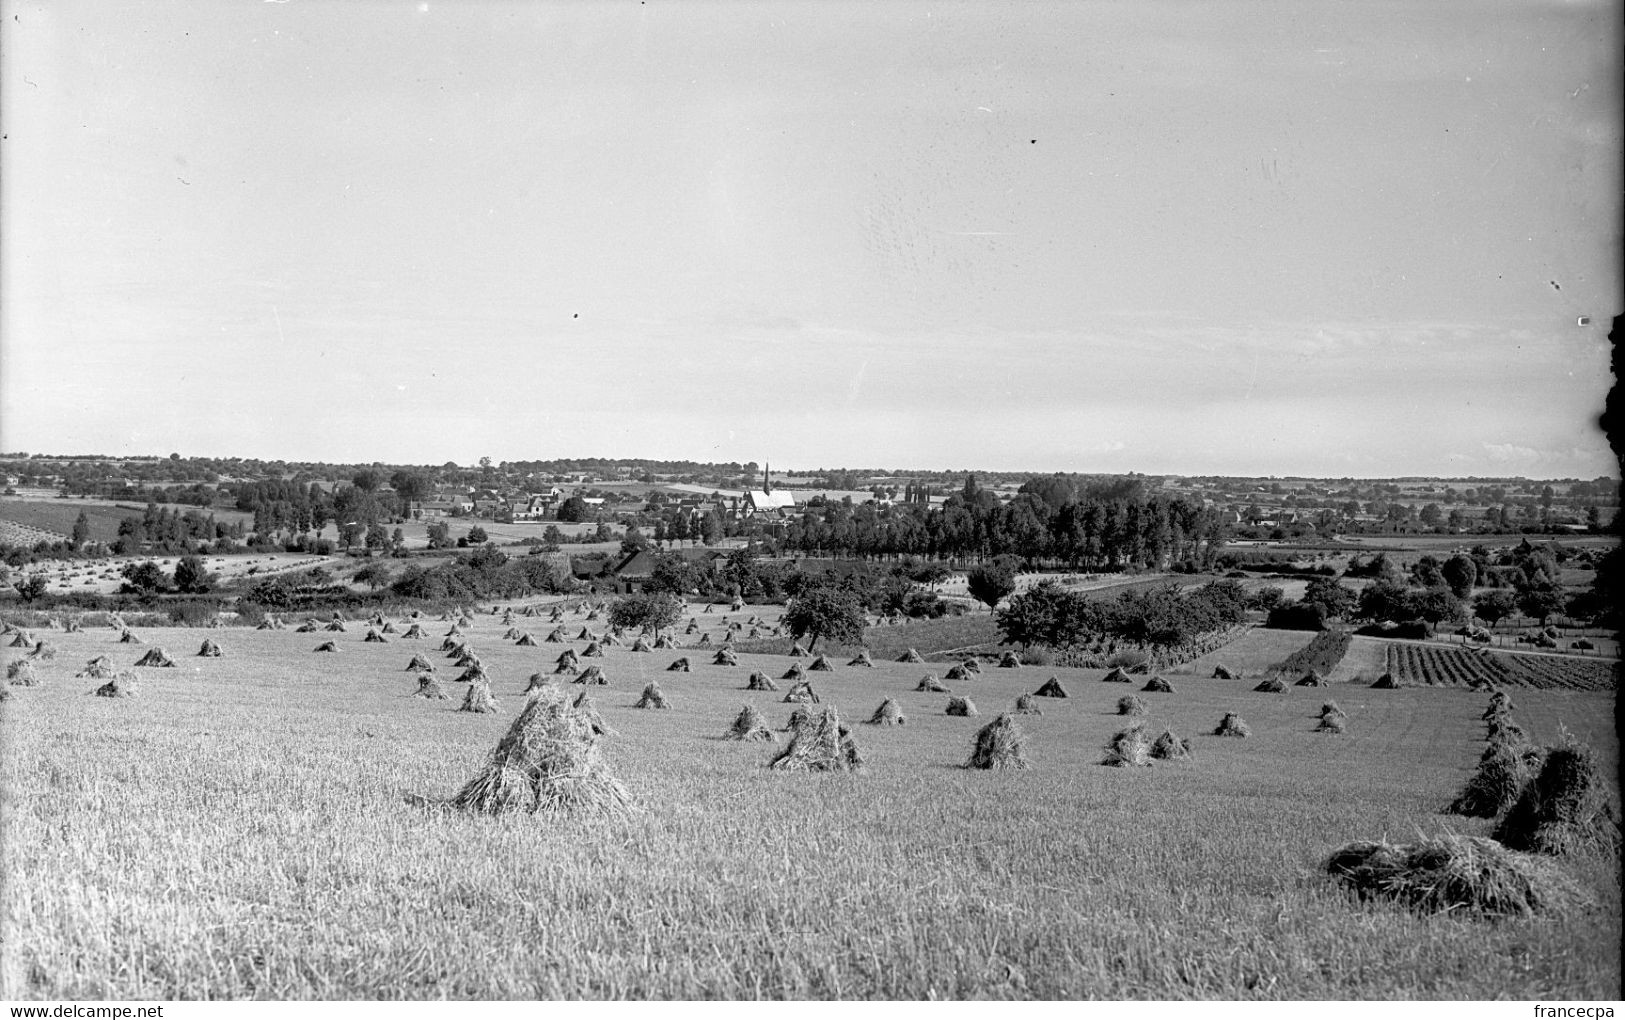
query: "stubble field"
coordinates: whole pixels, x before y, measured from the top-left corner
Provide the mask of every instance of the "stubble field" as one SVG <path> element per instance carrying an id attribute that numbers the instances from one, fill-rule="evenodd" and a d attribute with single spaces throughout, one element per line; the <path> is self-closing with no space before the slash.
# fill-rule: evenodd
<path id="1" fill-rule="evenodd" d="M 60 653 L 1 706 L 5 936 L 0 998 L 1030 997 L 1043 998 L 1613 998 L 1619 996 L 1620 894 L 1611 866 L 1577 866 L 1597 909 L 1498 923 L 1463 915 L 1424 917 L 1348 897 L 1318 874 L 1326 852 L 1349 839 L 1487 832 L 1489 822 L 1438 815 L 1478 761 L 1485 696 L 1457 689 L 1376 690 L 1351 684 L 1256 695 L 1253 683 L 1175 675 L 1176 694 L 1146 694 L 1150 725 L 1194 738 L 1195 758 L 1139 770 L 1100 767 L 1101 746 L 1124 722 L 1113 707 L 1129 686 L 1100 683 L 1101 670 L 991 668 L 954 691 L 974 699 L 980 718 L 944 716 L 947 695 L 912 691 L 928 666 L 883 662 L 810 675 L 815 687 L 851 727 L 868 765 L 858 776 L 766 772 L 770 747 L 718 739 L 746 701 L 779 726 L 790 712 L 780 693 L 742 690 L 753 668 L 779 677 L 791 659 L 743 653 L 738 667 L 713 666 L 707 649 L 637 653 L 610 647 L 603 662 L 611 686 L 590 691 L 616 734 L 604 750 L 637 807 L 621 822 L 467 817 L 409 806 L 406 793 L 448 796 L 473 774 L 520 707 L 528 675 L 547 670 L 563 645 L 513 646 L 497 616 L 479 616 L 471 633 L 500 705 L 495 715 L 457 713 L 463 686 L 447 682 L 452 701 L 421 701 L 406 661 L 421 651 L 448 681 L 459 672 L 436 650 L 448 623 L 425 624 L 429 639 L 363 643 L 363 632 L 144 630 L 177 660 L 176 669 L 140 669 L 140 694 L 119 701 L 88 696 L 99 681 L 72 677 L 95 654 L 128 668 L 145 648 L 118 643 L 115 631 L 43 632 Z M 1599 748 L 1610 775 L 1618 768 L 1612 693 L 1518 690 L 1516 718 L 1535 740 L 1556 741 L 1562 727 Z M 961 770 L 976 728 L 1054 674 L 1071 695 L 1023 718 L 1031 769 L 996 773 Z M 1351 717 L 1346 735 L 1313 733 L 1320 702 L 1333 697 Z M 901 703 L 908 725 L 886 729 L 861 724 L 885 696 Z M 1225 710 L 1240 711 L 1253 730 L 1245 741 L 1207 736 Z M 643 684 L 658 678 L 671 710 L 632 709 Z M 193 657 L 205 636 L 225 646 L 221 659 Z M 541 639 L 553 625 L 523 617 L 515 625 Z M 697 619 L 720 641 L 721 609 Z M 664 671 L 681 654 L 695 672 Z M 331 638 L 339 654 L 312 653 Z"/>

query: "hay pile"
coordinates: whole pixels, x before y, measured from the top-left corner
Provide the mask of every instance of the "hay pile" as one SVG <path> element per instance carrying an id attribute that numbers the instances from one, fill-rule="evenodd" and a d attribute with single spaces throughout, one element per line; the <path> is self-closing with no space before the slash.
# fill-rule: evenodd
<path id="1" fill-rule="evenodd" d="M 1322 708 L 1315 732 L 1338 734 L 1345 732 L 1348 722 L 1348 716 L 1333 702 L 1327 702 Z"/>
<path id="2" fill-rule="evenodd" d="M 398 634 L 398 632 L 392 622 L 385 621 L 380 629 L 380 633 L 385 635 Z"/>
<path id="3" fill-rule="evenodd" d="M 712 641 L 709 632 L 701 635 L 696 647 L 706 648 L 712 646 Z"/>
<path id="4" fill-rule="evenodd" d="M 534 647 L 538 644 L 529 632 L 521 632 L 515 643 L 516 647 Z"/>
<path id="5" fill-rule="evenodd" d="M 998 668 L 1022 668 L 1023 664 L 1019 656 L 1013 651 L 1007 650 L 1002 655 L 998 663 Z"/>
<path id="6" fill-rule="evenodd" d="M 594 641 L 586 646 L 580 654 L 582 658 L 591 657 L 602 657 L 604 654 L 599 643 Z"/>
<path id="7" fill-rule="evenodd" d="M 313 651 L 319 653 L 336 653 L 340 650 L 333 641 L 329 640 L 322 643 L 315 647 Z"/>
<path id="8" fill-rule="evenodd" d="M 1119 699 L 1116 709 L 1118 715 L 1140 715 L 1145 713 L 1146 707 L 1143 701 L 1136 695 L 1130 694 Z"/>
<path id="9" fill-rule="evenodd" d="M 482 665 L 480 658 L 470 649 L 466 649 L 456 658 L 454 665 L 458 667 L 478 667 Z"/>
<path id="10" fill-rule="evenodd" d="M 555 814 L 577 813 L 620 814 L 626 811 L 631 797 L 609 771 L 596 744 L 603 731 L 594 709 L 580 697 L 572 704 L 546 688 L 531 698 L 498 744 L 484 770 L 448 801 L 445 806 L 485 814 L 496 814 L 514 810 Z"/>
<path id="11" fill-rule="evenodd" d="M 388 639 L 375 629 L 369 628 L 362 640 L 366 643 L 387 643 Z"/>
<path id="12" fill-rule="evenodd" d="M 1159 675 L 1154 675 L 1141 690 L 1144 692 L 1167 693 L 1175 693 L 1175 689 L 1169 681 Z"/>
<path id="13" fill-rule="evenodd" d="M 1534 778 L 1524 784 L 1520 795 L 1493 832 L 1493 837 L 1511 849 L 1549 855 L 1566 855 L 1582 851 L 1596 851 L 1617 855 L 1621 841 L 1621 818 L 1594 750 L 1584 744 L 1571 740 L 1563 746 L 1548 748 L 1545 758 Z"/>
<path id="14" fill-rule="evenodd" d="M 455 682 L 464 683 L 488 683 L 488 678 L 481 665 L 476 663 L 469 666 L 465 671 L 455 678 Z"/>
<path id="15" fill-rule="evenodd" d="M 447 700 L 447 696 L 437 678 L 431 673 L 423 673 L 418 678 L 418 688 L 411 696 L 431 700 Z"/>
<path id="16" fill-rule="evenodd" d="M 401 635 L 405 639 L 422 639 L 425 635 L 420 625 L 414 623 Z"/>
<path id="17" fill-rule="evenodd" d="M 1494 818 L 1513 806 L 1524 788 L 1538 772 L 1544 759 L 1544 750 L 1533 746 L 1497 741 L 1486 747 L 1474 772 L 1455 799 L 1445 808 L 1446 813 L 1483 818 Z"/>
<path id="18" fill-rule="evenodd" d="M 562 631 L 554 627 L 544 639 L 544 643 L 564 643 L 565 637 Z"/>
<path id="19" fill-rule="evenodd" d="M 1526 737 L 1525 733 L 1509 714 L 1498 714 L 1491 717 L 1487 722 L 1487 728 L 1486 739 L 1493 743 L 1501 742 L 1517 744 L 1525 743 Z"/>
<path id="20" fill-rule="evenodd" d="M 902 725 L 906 724 L 907 719 L 897 704 L 892 698 L 885 698 L 867 722 L 872 725 L 887 726 Z"/>
<path id="21" fill-rule="evenodd" d="M 800 663 L 793 663 L 790 669 L 779 678 L 786 681 L 799 682 L 805 678 L 806 672 Z"/>
<path id="22" fill-rule="evenodd" d="M 662 635 L 657 637 L 652 647 L 656 650 L 669 650 L 679 647 L 677 643 L 666 636 Z"/>
<path id="23" fill-rule="evenodd" d="M 630 647 L 631 652 L 647 653 L 651 651 L 651 647 L 642 636 L 639 636 Z"/>
<path id="24" fill-rule="evenodd" d="M 1243 738 L 1247 737 L 1250 731 L 1245 721 L 1237 714 L 1233 712 L 1227 712 L 1214 732 L 1214 736 Z"/>
<path id="25" fill-rule="evenodd" d="M 613 736 L 617 735 L 614 730 L 610 728 L 600 715 L 595 704 L 586 691 L 581 691 L 571 703 L 571 707 L 579 714 L 595 735 L 600 736 Z"/>
<path id="26" fill-rule="evenodd" d="M 1271 677 L 1258 684 L 1254 689 L 1255 692 L 1268 693 L 1282 693 L 1286 690 L 1286 686 L 1278 677 Z"/>
<path id="27" fill-rule="evenodd" d="M 491 713 L 497 711 L 497 704 L 491 692 L 487 678 L 482 674 L 472 678 L 463 702 L 457 711 L 475 713 Z"/>
<path id="28" fill-rule="evenodd" d="M 417 670 L 418 671 L 433 672 L 435 668 L 432 662 L 428 661 L 422 654 L 414 654 L 412 658 L 406 666 L 404 670 L 409 671 Z"/>
<path id="29" fill-rule="evenodd" d="M 1042 711 L 1039 706 L 1034 695 L 1030 694 L 1022 694 L 1017 699 L 1014 709 L 1014 714 L 1024 714 L 1041 715 Z"/>
<path id="30" fill-rule="evenodd" d="M 942 693 L 951 693 L 951 690 L 938 679 L 935 674 L 927 673 L 917 685 L 914 691 Z"/>
<path id="31" fill-rule="evenodd" d="M 863 763 L 855 742 L 840 724 L 835 707 L 826 707 L 818 718 L 794 729 L 790 744 L 769 762 L 768 768 L 781 771 L 812 771 L 816 772 L 861 771 Z"/>
<path id="32" fill-rule="evenodd" d="M 24 630 L 18 630 L 8 647 L 19 648 L 29 648 L 35 643 L 31 636 Z M 126 634 L 130 633 L 126 630 Z"/>
<path id="33" fill-rule="evenodd" d="M 1296 682 L 1295 686 L 1316 687 L 1323 687 L 1328 686 L 1328 682 L 1315 670 L 1311 670 Z"/>
<path id="34" fill-rule="evenodd" d="M 774 681 L 761 671 L 753 671 L 748 679 L 746 686 L 747 690 L 775 691 L 778 689 Z"/>
<path id="35" fill-rule="evenodd" d="M 577 656 L 573 650 L 567 649 L 556 658 L 554 674 L 574 674 L 578 672 L 579 666 Z"/>
<path id="36" fill-rule="evenodd" d="M 1150 754 L 1152 742 L 1142 725 L 1138 724 L 1115 733 L 1106 746 L 1106 755 L 1100 764 L 1115 767 L 1149 767 L 1152 763 Z"/>
<path id="37" fill-rule="evenodd" d="M 17 660 L 8 663 L 6 670 L 6 677 L 9 684 L 15 686 L 25 686 L 30 687 L 39 685 L 39 678 L 32 662 L 25 660 Z"/>
<path id="38" fill-rule="evenodd" d="M 945 679 L 949 681 L 968 681 L 975 675 L 962 664 L 955 664 L 945 673 Z"/>
<path id="39" fill-rule="evenodd" d="M 786 694 L 782 700 L 785 703 L 820 703 L 820 699 L 808 680 L 800 680 Z"/>
<path id="40" fill-rule="evenodd" d="M 1034 697 L 1067 698 L 1067 693 L 1060 683 L 1057 677 L 1052 676 L 1034 693 Z"/>
<path id="41" fill-rule="evenodd" d="M 980 729 L 975 736 L 972 753 L 964 767 L 970 769 L 997 770 L 1020 770 L 1028 768 L 1028 761 L 1025 755 L 1025 737 L 1015 719 L 1008 713 L 1001 713 L 991 722 Z"/>
<path id="42" fill-rule="evenodd" d="M 335 619 L 324 628 L 329 632 L 346 632 L 346 627 L 344 623 Z"/>
<path id="43" fill-rule="evenodd" d="M 849 666 L 856 667 L 865 667 L 872 668 L 874 664 L 867 649 L 860 649 L 857 655 L 852 658 L 848 663 Z"/>
<path id="44" fill-rule="evenodd" d="M 1180 738 L 1170 729 L 1164 729 L 1152 743 L 1150 749 L 1152 759 L 1175 760 L 1190 758 L 1192 750 L 1192 741 L 1187 738 Z"/>
<path id="45" fill-rule="evenodd" d="M 824 655 L 820 654 L 807 667 L 809 671 L 833 671 L 833 666 Z"/>
<path id="46" fill-rule="evenodd" d="M 514 640 L 519 636 L 520 632 L 515 628 L 509 625 L 502 635 L 502 640 Z"/>
<path id="47" fill-rule="evenodd" d="M 808 654 L 807 650 L 798 641 L 793 643 L 788 653 L 791 657 L 803 657 Z"/>
<path id="48" fill-rule="evenodd" d="M 1375 689 L 1398 689 L 1400 685 L 1391 672 L 1383 672 L 1370 686 Z"/>
<path id="49" fill-rule="evenodd" d="M 738 661 L 733 649 L 726 647 L 722 647 L 715 655 L 713 661 L 713 665 L 726 666 L 738 666 Z"/>
<path id="50" fill-rule="evenodd" d="M 1238 675 L 1233 672 L 1222 664 L 1216 665 L 1212 674 L 1212 678 L 1229 680 L 1238 679 Z"/>
<path id="51" fill-rule="evenodd" d="M 144 644 L 144 641 L 133 632 L 128 630 L 124 630 L 119 639 L 119 643 L 132 644 Z M 17 642 L 13 642 L 13 646 L 17 646 Z M 26 647 L 26 641 L 22 643 Z"/>
<path id="52" fill-rule="evenodd" d="M 807 725 L 811 717 L 807 708 L 803 706 L 797 706 L 790 714 L 785 725 L 782 730 L 789 732 L 794 732 Z"/>
<path id="53" fill-rule="evenodd" d="M 147 651 L 134 665 L 145 667 L 155 667 L 172 668 L 176 665 L 161 646 L 155 646 Z"/>
<path id="54" fill-rule="evenodd" d="M 1354 890 L 1362 899 L 1376 897 L 1387 898 L 1424 913 L 1464 911 L 1487 915 L 1523 916 L 1571 906 L 1581 901 L 1577 888 L 1558 869 L 1539 859 L 1507 849 L 1496 841 L 1479 837 L 1446 834 L 1412 844 L 1392 845 L 1384 842 L 1354 841 L 1335 850 L 1326 862 L 1325 871 Z"/>
<path id="55" fill-rule="evenodd" d="M 608 682 L 601 666 L 593 665 L 588 667 L 571 682 L 579 685 L 596 686 L 607 686 Z"/>
<path id="56" fill-rule="evenodd" d="M 462 654 L 466 646 L 455 637 L 445 637 L 439 649 L 450 656 L 454 656 Z"/>
<path id="57" fill-rule="evenodd" d="M 650 682 L 643 690 L 640 698 L 633 707 L 640 709 L 665 709 L 670 708 L 657 682 Z"/>
<path id="58" fill-rule="evenodd" d="M 119 671 L 93 692 L 96 696 L 112 698 L 128 697 L 137 694 L 136 675 L 129 671 Z"/>
<path id="59" fill-rule="evenodd" d="M 76 678 L 84 678 L 107 679 L 114 675 L 115 671 L 110 659 L 104 655 L 100 655 L 87 661 L 86 665 L 80 672 L 76 673 Z"/>
<path id="60" fill-rule="evenodd" d="M 37 643 L 29 654 L 28 658 L 45 662 L 54 661 L 58 650 L 48 642 L 42 639 Z"/>
<path id="61" fill-rule="evenodd" d="M 197 654 L 200 657 L 220 657 L 224 654 L 220 645 L 211 639 L 204 639 Z"/>
<path id="62" fill-rule="evenodd" d="M 898 658 L 897 662 L 908 663 L 924 663 L 923 659 L 915 649 L 911 647 L 903 655 Z"/>
<path id="63" fill-rule="evenodd" d="M 1134 683 L 1129 674 L 1121 667 L 1115 667 L 1102 677 L 1103 682 L 1114 683 Z"/>
<path id="64" fill-rule="evenodd" d="M 761 741 L 775 742 L 776 736 L 766 724 L 754 706 L 745 704 L 723 739 L 753 742 Z"/>
<path id="65" fill-rule="evenodd" d="M 690 672 L 690 661 L 685 655 L 673 661 L 666 669 L 666 671 L 673 672 L 681 672 L 685 673 Z"/>
<path id="66" fill-rule="evenodd" d="M 527 694 L 546 686 L 551 678 L 540 672 L 535 672 L 529 678 L 524 693 Z"/>
<path id="67" fill-rule="evenodd" d="M 576 635 L 574 640 L 592 642 L 596 640 L 596 636 L 588 627 L 583 627 L 580 632 Z"/>
<path id="68" fill-rule="evenodd" d="M 271 630 L 278 629 L 277 625 L 269 615 L 254 628 L 257 630 Z"/>
<path id="69" fill-rule="evenodd" d="M 978 714 L 976 707 L 969 698 L 961 697 L 950 697 L 944 713 L 951 716 L 974 717 Z"/>

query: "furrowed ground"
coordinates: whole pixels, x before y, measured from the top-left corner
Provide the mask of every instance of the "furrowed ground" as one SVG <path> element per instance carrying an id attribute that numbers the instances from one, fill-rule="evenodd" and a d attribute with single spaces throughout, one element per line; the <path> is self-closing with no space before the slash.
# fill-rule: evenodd
<path id="1" fill-rule="evenodd" d="M 501 707 L 494 716 L 459 713 L 458 671 L 437 650 L 448 623 L 425 624 L 428 640 L 364 644 L 362 623 L 344 632 L 141 630 L 177 660 L 177 669 L 140 669 L 140 694 L 120 701 L 87 696 L 101 682 L 72 675 L 98 653 L 127 669 L 147 648 L 117 643 L 116 631 L 41 632 L 60 652 L 2 705 L 6 941 L 0 996 L 11 998 L 641 997 L 1618 998 L 1621 900 L 1611 866 L 1577 866 L 1597 909 L 1499 923 L 1458 915 L 1425 917 L 1348 897 L 1318 873 L 1327 852 L 1347 840 L 1489 830 L 1489 821 L 1440 816 L 1482 751 L 1484 695 L 1453 687 L 1380 690 L 1349 683 L 1254 694 L 1255 674 L 1232 682 L 1172 673 L 1176 694 L 1144 694 L 1151 726 L 1194 738 L 1195 758 L 1140 770 L 1099 767 L 1102 745 L 1123 723 L 1113 707 L 1130 686 L 1100 683 L 1103 670 L 994 667 L 954 690 L 976 702 L 979 719 L 944 716 L 947 695 L 912 691 L 927 666 L 884 661 L 809 676 L 852 729 L 868 766 L 859 776 L 765 772 L 769 747 L 718 740 L 747 701 L 780 726 L 790 711 L 779 693 L 742 690 L 753 668 L 779 677 L 792 659 L 743 653 L 738 667 L 712 666 L 710 650 L 606 651 L 609 686 L 590 692 L 615 730 L 605 753 L 638 805 L 622 823 L 468 818 L 407 805 L 405 793 L 448 796 L 472 775 L 520 707 L 527 676 L 550 668 L 562 645 L 513 646 L 497 616 L 479 616 L 470 632 Z M 1515 717 L 1535 740 L 1556 741 L 1562 728 L 1595 745 L 1615 773 L 1614 692 L 1517 690 Z M 963 771 L 975 729 L 1054 674 L 1071 695 L 1023 718 L 1031 769 L 996 773 Z M 453 700 L 423 702 L 405 665 L 415 651 L 435 662 Z M 1321 702 L 1333 697 L 1351 717 L 1346 735 L 1312 733 Z M 861 724 L 885 696 L 901 703 L 908 725 L 885 729 Z M 1264 669 L 1308 641 L 1297 634 L 1291 647 L 1261 647 L 1233 668 Z M 673 708 L 663 712 L 631 708 L 644 684 L 658 678 Z M 1207 736 L 1230 709 L 1252 727 L 1245 741 Z M 193 657 L 205 636 L 224 645 L 223 659 Z M 539 641 L 553 627 L 542 618 L 517 619 Z M 692 674 L 664 672 L 679 654 L 693 662 Z M 720 641 L 721 607 L 700 625 Z M 311 652 L 331 638 L 340 654 Z"/>

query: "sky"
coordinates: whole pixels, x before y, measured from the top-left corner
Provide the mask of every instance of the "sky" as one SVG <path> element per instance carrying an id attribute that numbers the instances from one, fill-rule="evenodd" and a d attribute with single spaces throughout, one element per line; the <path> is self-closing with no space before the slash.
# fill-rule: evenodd
<path id="1" fill-rule="evenodd" d="M 853 467 L 1326 476 L 1455 475 L 1618 476 L 1596 418 L 1612 380 L 1607 329 L 1621 302 L 1621 0 L 994 3 L 498 2 L 0 0 L 0 450 L 431 464 L 601 456 Z"/>

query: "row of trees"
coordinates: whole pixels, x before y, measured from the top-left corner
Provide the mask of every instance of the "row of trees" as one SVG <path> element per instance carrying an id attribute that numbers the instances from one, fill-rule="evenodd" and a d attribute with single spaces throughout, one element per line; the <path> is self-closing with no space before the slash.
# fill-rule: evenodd
<path id="1" fill-rule="evenodd" d="M 1245 620 L 1249 604 L 1244 586 L 1230 579 L 1183 590 L 1173 585 L 1122 593 L 1111 599 L 1068 590 L 1052 580 L 1042 582 L 1013 597 L 995 614 L 1003 643 L 1047 647 L 1065 650 L 1114 638 L 1156 648 L 1173 648 Z"/>
<path id="2" fill-rule="evenodd" d="M 1139 566 L 1208 566 L 1225 541 L 1225 529 L 1217 514 L 1194 501 L 1144 493 L 1138 485 L 1096 483 L 1082 489 L 1036 485 L 1002 505 L 991 491 L 969 487 L 937 508 L 920 504 L 873 505 L 844 502 L 809 504 L 785 528 L 783 548 L 810 554 L 882 559 L 910 555 L 964 561 L 986 560 L 1011 555 L 1030 568 L 1048 564 L 1072 569 L 1111 570 Z"/>

